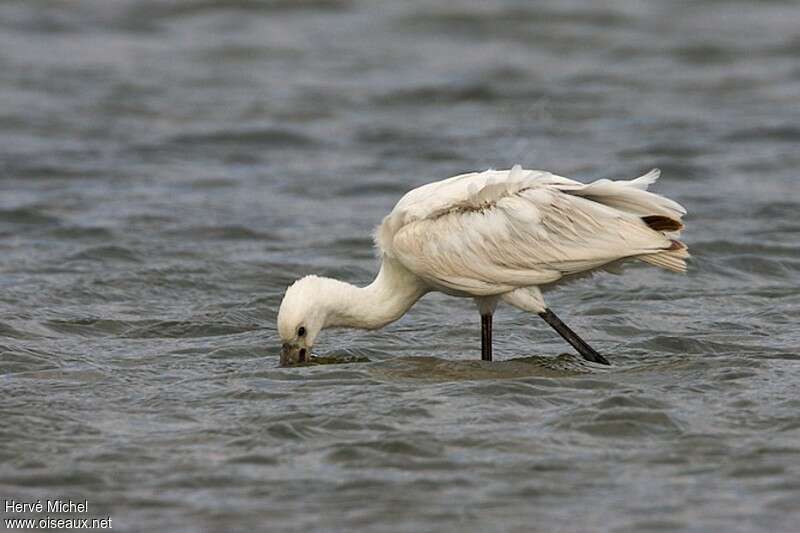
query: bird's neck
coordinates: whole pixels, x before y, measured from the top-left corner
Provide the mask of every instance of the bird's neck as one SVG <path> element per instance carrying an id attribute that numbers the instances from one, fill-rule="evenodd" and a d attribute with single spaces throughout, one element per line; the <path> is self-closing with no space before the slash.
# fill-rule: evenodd
<path id="1" fill-rule="evenodd" d="M 365 329 L 375 329 L 380 328 L 400 318 L 428 290 L 418 277 L 413 274 L 394 259 L 384 256 L 380 271 L 372 283 L 365 287 L 358 287 L 342 282 L 337 282 L 337 289 L 329 294 L 325 327 L 349 327 Z"/>

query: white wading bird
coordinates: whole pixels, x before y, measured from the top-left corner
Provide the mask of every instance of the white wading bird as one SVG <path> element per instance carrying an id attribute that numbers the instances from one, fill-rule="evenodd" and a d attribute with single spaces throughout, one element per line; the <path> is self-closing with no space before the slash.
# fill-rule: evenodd
<path id="1" fill-rule="evenodd" d="M 686 212 L 679 203 L 645 190 L 660 177 L 657 168 L 632 181 L 612 181 L 605 179 L 585 184 L 544 171 L 524 170 L 517 165 L 510 170 L 469 173 L 425 185 L 406 193 L 375 231 L 375 241 L 383 263 L 375 280 L 363 289 L 341 281 L 311 275 L 298 280 L 287 289 L 278 314 L 278 330 L 283 343 L 280 360 L 283 366 L 306 361 L 321 329 L 331 327 L 378 329 L 400 318 L 422 296 L 431 290 L 474 299 L 481 315 L 482 359 L 492 361 L 492 316 L 498 300 L 539 315 L 588 361 L 608 364 L 607 360 L 579 337 L 546 306 L 540 290 L 598 269 L 611 269 L 622 260 L 637 259 L 678 273 L 686 271 L 687 247 L 676 239 L 683 226 L 681 219 Z"/>

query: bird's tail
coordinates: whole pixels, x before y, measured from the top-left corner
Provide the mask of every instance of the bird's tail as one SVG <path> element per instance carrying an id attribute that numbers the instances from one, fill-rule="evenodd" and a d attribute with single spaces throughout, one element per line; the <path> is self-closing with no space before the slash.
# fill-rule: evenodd
<path id="1" fill-rule="evenodd" d="M 647 191 L 648 186 L 654 183 L 660 175 L 660 170 L 654 169 L 640 177 L 632 180 L 621 180 L 613 181 L 606 179 L 598 180 L 576 189 L 565 192 L 586 198 L 622 211 L 642 216 L 654 215 L 671 218 L 679 222 L 686 213 L 685 208 L 676 202 L 663 196 Z"/>
<path id="2" fill-rule="evenodd" d="M 620 210 L 627 213 L 638 215 L 647 226 L 670 240 L 670 247 L 657 252 L 639 255 L 638 259 L 659 267 L 676 272 L 686 272 L 686 261 L 689 257 L 687 246 L 677 239 L 683 229 L 682 217 L 686 214 L 685 208 L 673 200 L 647 190 L 660 176 L 659 169 L 655 169 L 633 180 L 613 180 L 601 179 L 574 190 L 564 191 Z"/>
<path id="3" fill-rule="evenodd" d="M 685 272 L 687 268 L 686 261 L 690 256 L 688 248 L 683 242 L 676 240 L 672 240 L 669 248 L 655 253 L 639 255 L 637 258 L 652 265 L 676 272 Z"/>

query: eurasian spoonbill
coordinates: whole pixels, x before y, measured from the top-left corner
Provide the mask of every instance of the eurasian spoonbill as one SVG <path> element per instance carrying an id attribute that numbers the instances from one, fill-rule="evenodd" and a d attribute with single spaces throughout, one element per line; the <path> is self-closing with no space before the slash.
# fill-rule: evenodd
<path id="1" fill-rule="evenodd" d="M 492 316 L 499 300 L 540 316 L 587 360 L 607 364 L 607 360 L 587 344 L 546 306 L 541 290 L 599 269 L 614 269 L 622 260 L 637 259 L 678 273 L 686 270 L 687 247 L 677 239 L 683 227 L 681 220 L 686 210 L 676 202 L 646 190 L 660 175 L 658 168 L 630 181 L 602 179 L 586 184 L 544 171 L 524 170 L 518 165 L 509 170 L 468 173 L 422 186 L 407 193 L 377 228 L 373 237 L 382 262 L 377 278 L 365 288 L 314 275 L 303 277 L 288 287 L 278 312 L 278 329 L 282 342 L 281 365 L 306 361 L 321 330 L 330 327 L 378 329 L 402 317 L 419 298 L 433 290 L 454 296 L 474 298 L 481 317 L 482 339 L 482 359 L 492 361 Z"/>

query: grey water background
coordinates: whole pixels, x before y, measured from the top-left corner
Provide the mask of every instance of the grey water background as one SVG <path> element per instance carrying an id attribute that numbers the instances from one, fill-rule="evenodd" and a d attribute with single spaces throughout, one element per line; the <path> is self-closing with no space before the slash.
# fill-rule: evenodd
<path id="1" fill-rule="evenodd" d="M 0 3 L 0 497 L 24 501 L 60 497 L 89 500 L 89 516 L 110 516 L 122 531 L 796 531 L 800 522 L 800 289 L 800 61 L 800 6 L 793 1 L 473 2 L 51 0 Z M 656 165 L 664 172 L 655 189 L 685 204 L 689 211 L 685 238 L 695 258 L 685 277 L 645 267 L 577 282 L 547 295 L 552 308 L 615 364 L 610 370 L 582 364 L 539 318 L 501 307 L 495 318 L 495 364 L 479 362 L 479 319 L 471 302 L 430 294 L 398 322 L 378 332 L 330 331 L 317 342 L 320 355 L 368 356 L 370 363 L 279 369 L 275 316 L 285 287 L 302 274 L 317 273 L 365 284 L 377 269 L 369 233 L 407 189 L 474 168 L 507 168 L 516 163 L 583 179 L 634 177 Z"/>

